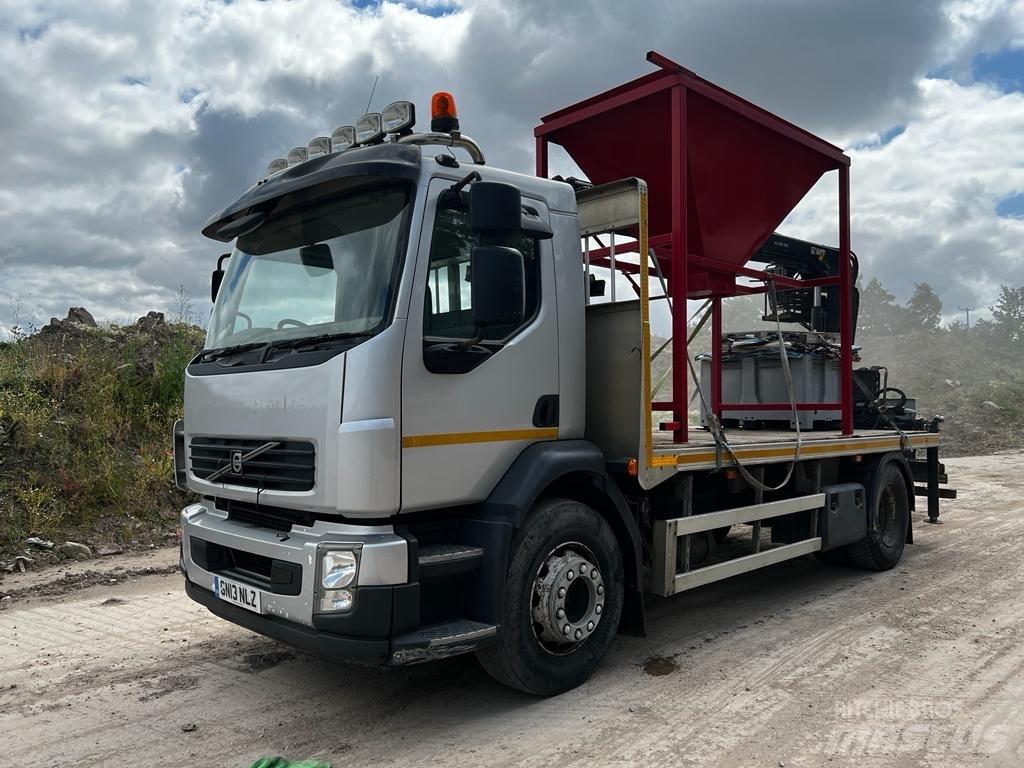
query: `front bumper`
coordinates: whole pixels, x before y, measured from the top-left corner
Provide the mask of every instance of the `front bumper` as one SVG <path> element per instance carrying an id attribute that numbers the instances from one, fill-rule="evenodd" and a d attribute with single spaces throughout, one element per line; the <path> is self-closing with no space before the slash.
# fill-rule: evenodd
<path id="1" fill-rule="evenodd" d="M 198 586 L 186 578 L 186 594 L 192 599 L 205 607 L 217 616 L 233 623 L 297 648 L 328 657 L 371 664 L 383 664 L 388 661 L 390 650 L 390 640 L 349 637 L 321 631 L 274 616 L 257 614 L 223 601 L 216 597 L 212 591 Z"/>
<path id="2" fill-rule="evenodd" d="M 370 663 L 387 663 L 391 637 L 419 626 L 419 585 L 415 580 L 416 569 L 409 561 L 416 548 L 388 526 L 360 526 L 319 520 L 312 527 L 296 526 L 287 534 L 231 520 L 209 501 L 182 510 L 182 566 L 188 596 L 226 620 L 297 647 L 329 656 Z M 319 587 L 317 574 L 318 548 L 324 544 L 352 544 L 360 547 L 360 563 L 352 609 L 337 613 L 314 613 Z M 297 582 L 277 592 L 228 570 L 213 567 L 204 554 L 212 545 L 262 557 L 291 568 Z M 261 590 L 262 615 L 219 600 L 211 590 L 215 574 L 247 583 Z"/>

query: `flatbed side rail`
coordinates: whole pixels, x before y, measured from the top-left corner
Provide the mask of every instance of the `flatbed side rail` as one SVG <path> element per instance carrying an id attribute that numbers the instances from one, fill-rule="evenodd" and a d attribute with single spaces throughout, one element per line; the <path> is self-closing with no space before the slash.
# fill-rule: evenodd
<path id="1" fill-rule="evenodd" d="M 760 521 L 804 511 L 812 511 L 810 531 L 817 532 L 817 511 L 825 505 L 825 494 L 818 493 L 797 497 L 685 517 L 654 521 L 653 528 L 654 558 L 651 577 L 651 591 L 661 596 L 668 596 L 745 572 L 817 551 L 821 549 L 821 537 L 813 536 L 803 540 L 760 551 Z M 694 569 L 689 568 L 689 536 L 737 524 L 753 523 L 753 553 Z M 683 536 L 681 564 L 679 554 L 679 540 Z"/>

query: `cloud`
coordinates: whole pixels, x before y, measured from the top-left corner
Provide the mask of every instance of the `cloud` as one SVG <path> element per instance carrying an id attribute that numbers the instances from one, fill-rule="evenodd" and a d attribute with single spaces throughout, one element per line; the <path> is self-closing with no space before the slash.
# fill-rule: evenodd
<path id="1" fill-rule="evenodd" d="M 122 319 L 171 304 L 177 285 L 184 284 L 203 306 L 209 271 L 222 246 L 203 239 L 198 232 L 206 218 L 257 180 L 270 159 L 363 113 L 375 72 L 383 73 L 375 101 L 405 95 L 403 79 L 393 76 L 400 56 L 417 72 L 433 72 L 455 53 L 436 49 L 430 32 L 442 31 L 457 44 L 464 19 L 425 15 L 409 7 L 389 4 L 368 11 L 333 3 L 235 3 L 157 2 L 133 4 L 127 14 L 122 3 L 14 5 L 0 21 L 0 131 L 6 167 L 0 190 L 0 226 L 6 234 L 0 250 L 0 295 L 31 294 L 43 314 L 63 315 L 69 304 L 86 304 L 99 318 Z"/>
<path id="2" fill-rule="evenodd" d="M 853 146 L 855 241 L 867 268 L 904 296 L 915 281 L 929 279 L 951 307 L 962 301 L 989 302 L 999 281 L 1024 282 L 1013 244 L 1022 222 L 995 214 L 999 200 L 1024 192 L 1011 135 L 1024 129 L 1018 93 L 973 77 L 977 57 L 1024 45 L 1024 15 L 1019 4 L 992 0 L 822 2 L 807 0 L 618 3 L 607 0 L 499 0 L 372 2 L 166 0 L 132 3 L 13 0 L 0 13 L 0 143 L 5 153 L 0 195 L 0 297 L 29 293 L 42 314 L 62 315 L 70 304 L 87 306 L 100 319 L 117 320 L 172 305 L 174 291 L 183 283 L 205 309 L 209 271 L 223 246 L 203 239 L 198 231 L 206 218 L 257 180 L 269 160 L 362 114 L 375 77 L 380 77 L 372 104 L 412 97 L 424 112 L 431 92 L 443 88 L 456 93 L 464 129 L 482 143 L 491 163 L 524 171 L 532 169 L 532 129 L 541 115 L 651 70 L 642 57 L 651 47 L 835 142 Z M 827 191 L 810 198 L 791 221 L 797 233 L 827 237 L 831 231 L 812 220 L 829 200 Z"/>
<path id="3" fill-rule="evenodd" d="M 985 307 L 994 300 L 999 284 L 1024 285 L 1024 258 L 1019 245 L 1024 239 L 1024 219 L 999 215 L 1000 203 L 1024 190 L 1024 161 L 1019 146 L 1024 124 L 1024 94 L 981 83 L 963 85 L 947 79 L 924 79 L 918 82 L 919 108 L 905 130 L 888 143 L 851 150 L 852 240 L 865 272 L 878 278 L 901 299 L 908 299 L 915 282 L 928 282 L 943 299 L 947 315 L 954 316 L 959 305 Z M 790 219 L 788 230 L 810 239 L 835 241 L 836 226 L 831 222 L 836 201 L 833 180 L 827 180 L 806 199 Z"/>

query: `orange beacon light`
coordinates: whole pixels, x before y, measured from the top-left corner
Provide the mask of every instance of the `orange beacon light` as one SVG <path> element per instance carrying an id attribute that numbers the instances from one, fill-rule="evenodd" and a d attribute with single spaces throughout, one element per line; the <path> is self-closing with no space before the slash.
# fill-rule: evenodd
<path id="1" fill-rule="evenodd" d="M 449 133 L 459 130 L 459 122 L 454 98 L 450 93 L 441 91 L 434 93 L 431 99 L 431 131 Z"/>

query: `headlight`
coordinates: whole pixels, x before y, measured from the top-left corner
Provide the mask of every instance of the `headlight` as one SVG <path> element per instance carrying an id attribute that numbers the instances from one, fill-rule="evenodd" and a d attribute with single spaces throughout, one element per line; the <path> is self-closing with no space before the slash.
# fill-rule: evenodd
<path id="1" fill-rule="evenodd" d="M 319 549 L 318 593 L 314 611 L 318 613 L 343 612 L 351 610 L 354 604 L 361 546 L 356 544 L 348 548 L 331 548 L 338 545 L 326 545 Z"/>
<path id="2" fill-rule="evenodd" d="M 352 591 L 346 589 L 327 591 L 319 601 L 318 612 L 322 613 L 347 611 L 351 609 L 354 601 L 354 596 Z"/>
<path id="3" fill-rule="evenodd" d="M 342 589 L 351 585 L 355 580 L 358 563 L 356 555 L 353 551 L 345 550 L 329 551 L 323 554 L 321 569 L 321 584 L 326 589 Z"/>

